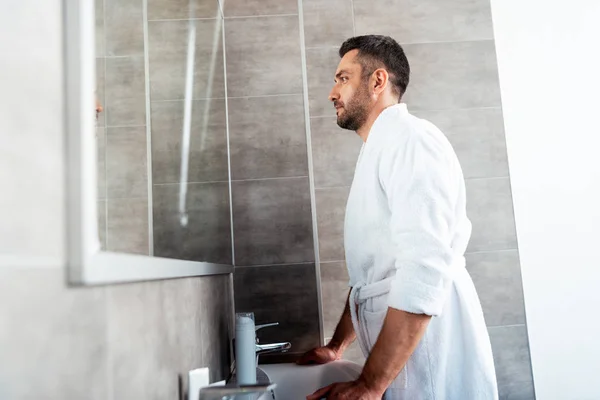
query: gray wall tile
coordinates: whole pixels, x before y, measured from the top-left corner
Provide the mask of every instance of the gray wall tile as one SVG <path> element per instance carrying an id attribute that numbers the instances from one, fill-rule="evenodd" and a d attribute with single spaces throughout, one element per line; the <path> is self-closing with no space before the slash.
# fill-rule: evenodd
<path id="1" fill-rule="evenodd" d="M 96 58 L 96 99 L 102 106 L 104 108 L 106 103 L 105 98 L 105 87 L 106 83 L 105 78 L 105 58 Z M 105 126 L 105 120 L 106 112 L 104 111 L 98 115 L 97 126 L 101 127 Z"/>
<path id="2" fill-rule="evenodd" d="M 411 69 L 411 79 L 404 100 L 411 109 L 436 109 L 488 107 L 499 107 L 501 103 L 494 40 L 487 41 L 442 43 L 404 45 Z"/>
<path id="3" fill-rule="evenodd" d="M 401 43 L 439 42 L 492 39 L 493 33 L 490 4 L 490 0 L 457 0 L 449 1 L 423 0 L 419 1 L 405 0 L 386 0 L 377 2 L 376 6 L 370 0 L 354 0 L 356 31 L 357 35 L 372 34 L 380 34 L 389 35 Z"/>
<path id="4" fill-rule="evenodd" d="M 144 52 L 143 21 L 143 0 L 105 0 L 105 43 L 107 56 L 141 56 Z"/>
<path id="5" fill-rule="evenodd" d="M 347 39 L 353 36 L 354 31 L 353 22 L 353 9 L 352 0 L 303 0 L 304 26 L 305 43 L 307 47 L 339 46 Z M 335 18 L 331 17 L 335 14 Z"/>
<path id="6" fill-rule="evenodd" d="M 115 399 L 180 399 L 177 376 L 182 377 L 182 387 L 187 389 L 187 371 L 202 366 L 210 367 L 212 382 L 226 378 L 225 365 L 230 365 L 229 345 L 231 338 L 228 322 L 231 318 L 232 311 L 227 299 L 232 295 L 228 275 L 210 277 L 199 277 L 111 286 L 108 307 L 110 325 L 109 329 L 112 354 L 111 368 Z"/>
<path id="7" fill-rule="evenodd" d="M 338 51 L 338 47 L 325 47 L 327 48 L 306 49 L 307 67 L 307 74 L 310 117 L 325 116 L 330 116 L 334 119 L 336 115 L 334 105 L 329 99 L 329 93 L 333 87 L 335 72 L 340 61 Z"/>
<path id="8" fill-rule="evenodd" d="M 146 107 L 144 95 L 137 97 L 132 96 L 125 98 L 117 98 L 107 99 L 105 109 L 107 126 L 119 127 L 124 126 L 141 126 L 146 124 Z M 107 86 L 107 91 L 109 90 Z"/>
<path id="9" fill-rule="evenodd" d="M 103 57 L 105 54 L 105 40 L 104 17 L 104 0 L 95 0 L 95 44 L 95 57 Z"/>
<path id="10" fill-rule="evenodd" d="M 106 388 L 107 374 L 105 288 L 66 288 L 64 270 L 60 268 L 32 269 L 0 268 L 0 304 L 4 305 L 0 314 L 0 352 L 2 359 L 0 366 L 0 398 L 7 399 L 78 399 L 103 400 L 109 397 Z"/>
<path id="11" fill-rule="evenodd" d="M 350 289 L 349 284 L 349 278 L 347 268 L 345 262 L 321 262 L 320 270 L 322 299 L 324 331 L 324 336 L 329 338 L 333 336 L 336 327 L 344 310 Z"/>
<path id="12" fill-rule="evenodd" d="M 107 226 L 107 207 L 106 200 L 99 200 L 97 203 L 97 213 L 98 237 L 100 242 L 101 250 L 106 250 L 106 240 L 107 236 L 106 232 Z"/>
<path id="13" fill-rule="evenodd" d="M 232 263 L 229 193 L 228 182 L 220 183 L 189 184 L 187 188 L 187 208 L 188 222 L 187 226 L 182 226 L 179 211 L 179 184 L 159 185 L 153 186 L 154 253 L 156 256 L 189 260 L 228 264 Z"/>
<path id="14" fill-rule="evenodd" d="M 456 152 L 461 164 L 465 178 L 506 177 L 509 173 L 508 169 L 507 154 L 502 113 L 501 108 L 491 108 L 487 109 L 450 110 L 432 111 L 418 111 L 414 114 L 433 123 L 448 137 Z"/>
<path id="15" fill-rule="evenodd" d="M 344 246 L 344 220 L 346 207 L 349 191 L 348 187 L 337 188 L 319 189 L 315 191 L 317 213 L 319 244 L 320 261 L 337 261 L 345 259 Z"/>
<path id="16" fill-rule="evenodd" d="M 106 78 L 105 97 L 106 105 L 105 109 L 106 115 L 106 122 L 108 126 L 130 126 L 134 125 L 139 126 L 146 124 L 145 82 L 144 61 L 143 57 L 119 57 L 119 58 L 106 58 Z"/>
<path id="17" fill-rule="evenodd" d="M 112 198 L 135 197 L 147 197 L 147 162 L 146 131 L 146 127 L 133 127 L 131 128 L 108 128 L 106 136 L 106 163 L 107 197 Z"/>
<path id="18" fill-rule="evenodd" d="M 191 140 L 190 145 L 189 166 L 187 182 L 228 181 L 228 163 L 225 100 L 198 100 L 192 102 Z M 171 101 L 169 102 L 152 102 L 152 149 L 153 183 L 175 183 L 181 181 L 182 136 L 184 112 L 184 101 Z"/>
<path id="19" fill-rule="evenodd" d="M 225 17 L 232 17 L 257 16 L 289 14 L 298 14 L 297 0 L 228 0 L 224 2 L 224 13 Z"/>
<path id="20" fill-rule="evenodd" d="M 232 183 L 233 197 L 233 218 L 235 237 L 235 243 L 236 265 L 259 265 L 283 263 L 293 263 L 314 261 L 314 248 L 313 244 L 311 206 L 309 191 L 308 178 L 295 178 L 293 179 L 283 179 L 248 181 L 237 181 Z"/>
<path id="21" fill-rule="evenodd" d="M 513 249 L 517 249 L 517 242 L 509 178 L 498 178 L 496 179 L 483 179 L 467 180 L 466 184 L 467 194 L 467 213 L 473 225 L 472 234 L 468 248 L 468 252 Z"/>
<path id="22" fill-rule="evenodd" d="M 228 376 L 231 363 L 233 359 L 232 348 L 234 309 L 232 298 L 233 285 L 229 275 L 221 275 L 201 278 L 201 287 L 195 292 L 200 294 L 201 320 L 201 338 L 214 338 L 210 340 L 202 340 L 202 355 L 203 365 L 209 366 L 211 382 L 221 380 Z M 211 307 L 201 306 L 210 304 Z"/>
<path id="23" fill-rule="evenodd" d="M 110 369 L 113 383 L 114 400 L 127 399 L 179 399 L 177 373 L 188 373 L 182 369 L 185 360 L 195 360 L 198 366 L 202 363 L 200 324 L 198 316 L 199 294 L 193 280 L 183 279 L 121 285 L 109 287 L 108 313 L 109 317 L 109 338 L 112 353 Z"/>
<path id="24" fill-rule="evenodd" d="M 302 79 L 298 20 L 298 16 L 286 16 L 282 17 L 269 17 L 233 19 L 225 21 L 227 61 L 227 75 L 228 95 L 233 97 L 284 94 L 297 94 L 302 93 Z M 275 36 L 277 40 L 277 45 L 270 46 L 264 44 L 270 42 Z"/>
<path id="25" fill-rule="evenodd" d="M 163 19 L 176 19 L 199 18 L 216 18 L 221 16 L 219 9 L 219 0 L 148 0 L 148 20 Z"/>
<path id="26" fill-rule="evenodd" d="M 273 322 L 279 322 L 279 326 L 265 329 L 260 331 L 258 336 L 261 343 L 270 343 L 288 341 L 292 344 L 291 353 L 303 352 L 319 345 L 319 318 L 317 297 L 316 273 L 314 264 L 293 265 L 260 267 L 248 267 L 236 268 L 234 275 L 236 312 L 254 312 L 257 324 Z"/>
<path id="27" fill-rule="evenodd" d="M 97 160 L 97 195 L 98 199 L 102 199 L 106 198 L 107 191 L 106 174 L 106 128 L 97 128 L 96 132 Z"/>
<path id="28" fill-rule="evenodd" d="M 304 118 L 304 106 L 302 95 L 258 97 L 229 99 L 229 124 L 231 156 L 232 179 L 247 179 L 304 176 L 308 176 L 306 137 Z"/>
<path id="29" fill-rule="evenodd" d="M 149 255 L 148 218 L 148 201 L 145 197 L 135 199 L 109 199 L 107 210 L 107 250 L 114 252 Z"/>
<path id="30" fill-rule="evenodd" d="M 180 100 L 185 98 L 188 40 L 190 25 L 189 21 L 158 21 L 149 23 L 148 29 L 150 84 L 150 92 L 152 100 Z M 216 19 L 194 21 L 196 32 L 193 82 L 192 93 L 194 99 L 217 98 L 224 98 L 224 67 L 222 41 L 222 22 Z"/>
<path id="31" fill-rule="evenodd" d="M 311 118 L 311 137 L 313 157 L 313 168 L 316 188 L 347 186 L 351 185 L 354 176 L 355 168 L 359 153 L 363 142 L 355 132 L 342 129 L 337 125 L 336 118 Z"/>
<path id="32" fill-rule="evenodd" d="M 466 254 L 467 268 L 475 284 L 483 309 L 487 326 L 525 324 L 525 314 L 519 256 L 517 250 Z"/>
<path id="33" fill-rule="evenodd" d="M 499 398 L 502 400 L 535 400 L 530 364 L 530 356 L 527 335 L 525 326 L 520 326 L 498 327 L 489 329 L 490 337 L 494 354 L 494 358 L 499 390 Z"/>

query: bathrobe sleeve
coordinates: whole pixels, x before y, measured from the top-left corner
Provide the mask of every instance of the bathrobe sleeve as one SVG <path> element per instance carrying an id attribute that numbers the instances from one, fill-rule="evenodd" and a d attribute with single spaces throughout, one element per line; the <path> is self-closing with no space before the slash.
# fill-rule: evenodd
<path id="1" fill-rule="evenodd" d="M 451 245 L 452 239 L 451 230 L 454 224 L 457 189 L 456 173 L 447 149 L 425 135 L 413 134 L 400 146 L 389 147 L 383 150 L 379 172 L 380 182 L 386 195 L 391 216 L 390 231 L 394 247 L 396 272 L 388 298 L 388 306 L 411 313 L 436 316 L 441 314 L 452 278 L 451 268 L 453 257 Z"/>

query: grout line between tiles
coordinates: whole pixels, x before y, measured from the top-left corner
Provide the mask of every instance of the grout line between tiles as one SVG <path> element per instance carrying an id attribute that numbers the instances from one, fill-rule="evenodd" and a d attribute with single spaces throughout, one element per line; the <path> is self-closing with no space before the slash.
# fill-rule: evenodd
<path id="1" fill-rule="evenodd" d="M 145 57 L 143 55 L 133 54 L 131 55 L 106 55 L 101 58 L 110 59 L 116 59 L 135 58 L 141 58 Z"/>
<path id="2" fill-rule="evenodd" d="M 202 182 L 190 181 L 186 183 L 190 184 L 212 184 L 234 182 L 242 182 L 265 181 L 279 180 L 298 179 L 304 179 L 309 177 L 307 176 L 294 176 L 290 177 L 285 177 L 267 178 L 245 179 L 232 179 L 229 181 L 206 181 Z M 153 186 L 158 186 L 179 185 L 181 182 L 168 182 L 166 183 L 154 183 Z"/>
<path id="3" fill-rule="evenodd" d="M 188 181 L 187 183 L 188 185 L 197 184 L 212 184 L 223 183 L 227 183 L 230 181 L 206 181 L 202 182 Z M 182 182 L 168 182 L 166 183 L 154 183 L 153 186 L 165 186 L 174 185 L 178 185 Z"/>
<path id="4" fill-rule="evenodd" d="M 340 46 L 328 45 L 324 46 L 306 46 L 305 50 L 317 50 L 334 49 L 339 49 Z"/>
<path id="5" fill-rule="evenodd" d="M 157 100 L 152 100 L 151 102 L 152 104 L 157 103 L 179 102 L 182 102 L 186 100 L 184 99 L 159 99 Z M 200 101 L 219 100 L 226 100 L 226 97 L 217 97 L 203 98 L 199 97 L 197 98 L 192 98 L 192 101 Z"/>
<path id="6" fill-rule="evenodd" d="M 321 286 L 320 255 L 316 203 L 315 183 L 313 159 L 312 154 L 312 140 L 310 119 L 307 64 L 306 47 L 304 32 L 304 23 L 303 0 L 298 0 L 298 10 L 299 32 L 302 74 L 303 94 L 307 155 L 309 188 L 311 205 L 312 228 L 313 232 L 313 243 L 315 263 L 315 276 L 317 292 L 317 302 L 319 318 L 319 339 L 321 344 L 324 344 L 324 328 L 323 305 Z"/>
<path id="7" fill-rule="evenodd" d="M 336 117 L 336 115 L 334 114 L 330 115 L 326 115 L 310 116 L 310 120 L 315 119 L 321 119 L 328 118 L 335 119 Z"/>
<path id="8" fill-rule="evenodd" d="M 107 125 L 103 127 L 106 129 L 110 129 L 127 128 L 144 128 L 147 126 L 145 125 Z"/>
<path id="9" fill-rule="evenodd" d="M 300 93 L 292 93 L 286 94 L 288 93 L 284 94 L 280 94 L 262 95 L 258 95 L 238 96 L 228 96 L 227 99 L 245 99 L 254 98 L 273 97 L 286 97 L 297 96 L 301 96 L 304 94 Z"/>
<path id="10" fill-rule="evenodd" d="M 344 263 L 347 261 L 345 260 L 329 260 L 325 261 L 321 261 L 321 264 L 327 264 L 340 263 Z"/>
<path id="11" fill-rule="evenodd" d="M 151 22 L 179 22 L 200 21 L 215 21 L 219 18 L 209 17 L 199 17 L 197 18 L 164 18 L 150 19 L 146 20 L 150 23 Z"/>
<path id="12" fill-rule="evenodd" d="M 486 254 L 504 252 L 512 252 L 517 251 L 518 253 L 518 248 L 514 247 L 516 248 L 503 249 L 491 250 L 485 250 L 475 251 L 469 252 L 471 251 L 464 252 L 465 256 L 469 255 Z"/>
<path id="13" fill-rule="evenodd" d="M 271 15 L 259 15 L 239 16 L 228 16 L 230 17 L 225 16 L 225 20 L 242 19 L 257 18 L 278 17 L 295 17 L 299 15 L 297 14 L 273 14 Z"/>
<path id="14" fill-rule="evenodd" d="M 448 108 L 426 109 L 421 109 L 417 108 L 411 110 L 411 113 L 437 112 L 446 111 L 465 111 L 488 110 L 500 110 L 502 109 L 501 105 L 496 105 L 492 106 L 488 106 L 470 107 Z"/>
<path id="15" fill-rule="evenodd" d="M 487 326 L 487 329 L 505 328 L 522 327 L 526 327 L 526 324 L 522 323 L 524 324 L 517 324 L 503 325 L 499 325 Z"/>
<path id="16" fill-rule="evenodd" d="M 465 182 L 474 181 L 489 180 L 493 180 L 508 179 L 509 177 L 507 174 L 506 176 L 502 176 L 486 177 L 481 177 L 465 178 Z"/>
<path id="17" fill-rule="evenodd" d="M 118 200 L 142 200 L 147 199 L 147 196 L 140 196 L 138 197 L 108 197 L 101 199 L 97 199 L 97 201 L 106 201 L 106 202 Z"/>
<path id="18" fill-rule="evenodd" d="M 308 176 L 293 176 L 289 177 L 284 177 L 264 178 L 243 179 L 233 179 L 232 182 L 241 182 L 260 181 L 269 181 L 278 180 L 299 179 L 305 179 L 310 177 Z"/>
<path id="19" fill-rule="evenodd" d="M 309 262 L 305 262 L 283 263 L 267 264 L 249 265 L 244 265 L 236 266 L 236 268 L 242 268 L 240 269 L 249 268 L 253 268 L 274 267 L 281 267 L 300 266 L 311 265 L 315 264 L 314 260 Z"/>
<path id="20" fill-rule="evenodd" d="M 202 98 L 202 97 L 193 98 L 192 101 L 198 101 L 219 100 L 240 99 L 263 98 L 289 97 L 296 96 L 302 96 L 302 93 L 291 93 L 289 94 L 283 94 L 261 95 L 235 96 L 219 97 Z M 157 100 L 150 101 L 154 104 L 155 103 L 181 102 L 185 101 L 185 99 L 161 99 Z"/>
<path id="21" fill-rule="evenodd" d="M 321 191 L 335 189 L 350 189 L 351 186 L 349 185 L 345 185 L 347 186 L 339 186 L 321 187 L 316 187 L 315 190 L 317 191 Z"/>
<path id="22" fill-rule="evenodd" d="M 438 44 L 446 44 L 465 43 L 469 43 L 490 42 L 494 42 L 494 38 L 489 38 L 483 39 L 484 38 L 480 39 L 458 40 L 451 40 L 433 41 L 411 42 L 398 42 L 402 46 L 419 45 Z"/>
<path id="23" fill-rule="evenodd" d="M 146 165 L 147 182 L 148 236 L 149 256 L 154 256 L 154 241 L 153 218 L 153 195 L 152 190 L 153 186 L 152 161 L 152 143 L 151 110 L 150 85 L 149 46 L 148 11 L 148 0 L 143 0 L 143 30 L 144 52 L 145 107 L 146 127 Z"/>
<path id="24" fill-rule="evenodd" d="M 410 112 L 414 114 L 431 112 L 454 111 L 452 112 L 461 111 L 466 111 L 489 110 L 502 110 L 502 107 L 499 105 L 497 106 L 470 107 L 458 108 L 432 109 L 411 109 Z M 330 115 L 311 115 L 310 119 L 331 118 L 335 118 L 335 114 L 333 113 Z"/>
<path id="25" fill-rule="evenodd" d="M 234 219 L 233 204 L 232 181 L 231 153 L 230 138 L 229 112 L 228 103 L 228 97 L 227 66 L 226 51 L 223 51 L 224 88 L 225 98 L 226 129 L 227 156 L 228 166 L 228 187 L 229 201 L 230 223 L 231 249 L 232 257 L 232 264 L 235 268 L 236 263 L 235 254 L 235 238 Z M 224 50 L 226 47 L 225 22 L 221 0 L 219 2 L 222 15 L 222 21 L 223 25 L 222 30 L 222 45 Z M 235 308 L 235 299 L 233 293 L 232 296 L 233 305 Z M 232 282 L 232 289 L 233 287 L 233 280 Z"/>

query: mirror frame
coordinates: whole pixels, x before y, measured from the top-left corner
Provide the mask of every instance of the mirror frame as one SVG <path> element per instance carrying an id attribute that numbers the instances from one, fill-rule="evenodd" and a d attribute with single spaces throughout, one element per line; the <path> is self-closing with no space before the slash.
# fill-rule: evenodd
<path id="1" fill-rule="evenodd" d="M 95 138 L 95 108 L 94 95 L 95 59 L 94 2 L 89 0 L 63 0 L 64 83 L 65 97 L 64 109 L 66 133 L 67 245 L 67 263 L 69 283 L 73 285 L 87 285 L 129 282 L 232 273 L 235 267 L 228 265 L 100 251 L 97 224 L 97 166 Z"/>

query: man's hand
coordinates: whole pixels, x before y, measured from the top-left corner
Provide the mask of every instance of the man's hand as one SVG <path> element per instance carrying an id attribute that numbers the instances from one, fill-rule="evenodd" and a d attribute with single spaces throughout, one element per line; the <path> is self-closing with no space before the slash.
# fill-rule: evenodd
<path id="1" fill-rule="evenodd" d="M 298 365 L 319 364 L 325 364 L 334 361 L 339 360 L 340 356 L 334 349 L 328 346 L 323 346 L 311 350 L 305 353 L 297 362 Z"/>
<path id="2" fill-rule="evenodd" d="M 328 400 L 381 400 L 384 393 L 378 393 L 373 389 L 368 387 L 361 379 L 355 381 L 343 383 L 336 383 L 320 389 L 311 395 L 307 396 L 306 400 L 318 400 L 325 398 Z"/>

